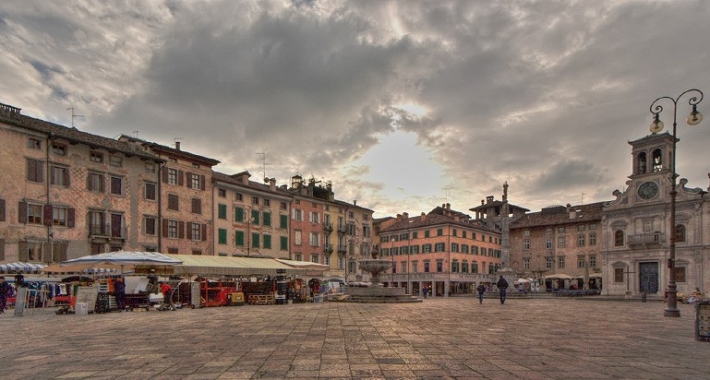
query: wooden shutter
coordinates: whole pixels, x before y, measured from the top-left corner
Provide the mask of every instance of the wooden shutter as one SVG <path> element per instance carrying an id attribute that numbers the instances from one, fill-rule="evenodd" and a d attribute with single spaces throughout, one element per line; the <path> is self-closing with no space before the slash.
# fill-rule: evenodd
<path id="1" fill-rule="evenodd" d="M 193 174 L 190 172 L 186 172 L 185 174 L 186 178 L 186 185 L 188 188 L 192 188 L 192 178 Z"/>
<path id="2" fill-rule="evenodd" d="M 53 206 L 51 205 L 44 205 L 43 208 L 43 224 L 46 226 L 51 226 L 53 223 Z"/>
<path id="3" fill-rule="evenodd" d="M 164 166 L 162 169 L 162 179 L 163 183 L 168 183 L 168 174 L 169 170 L 168 168 Z"/>
<path id="4" fill-rule="evenodd" d="M 0 221 L 5 221 L 6 216 L 5 205 L 5 201 L 4 199 L 0 199 Z"/>
<path id="5" fill-rule="evenodd" d="M 206 241 L 207 239 L 207 224 L 202 224 L 202 234 L 201 238 L 202 241 Z"/>
<path id="6" fill-rule="evenodd" d="M 184 239 L 185 237 L 185 222 L 180 221 L 178 224 L 178 234 L 180 239 Z"/>
<path id="7" fill-rule="evenodd" d="M 185 185 L 184 184 L 184 172 L 179 170 L 177 172 L 178 185 L 181 186 Z"/>
<path id="8" fill-rule="evenodd" d="M 192 240 L 192 227 L 193 223 L 189 222 L 188 221 L 186 228 L 187 226 L 186 232 L 187 238 L 188 240 Z"/>
<path id="9" fill-rule="evenodd" d="M 21 242 L 23 241 L 19 242 L 19 248 L 18 257 L 19 261 L 27 262 L 29 260 L 28 243 L 26 242 Z"/>
<path id="10" fill-rule="evenodd" d="M 162 236 L 164 237 L 168 237 L 168 221 L 167 219 L 163 219 L 162 222 Z"/>
<path id="11" fill-rule="evenodd" d="M 67 211 L 67 227 L 72 228 L 76 227 L 76 210 L 72 208 L 68 208 Z"/>
<path id="12" fill-rule="evenodd" d="M 23 202 L 19 202 L 18 211 L 18 222 L 24 224 L 28 223 L 27 222 L 27 207 L 28 207 L 27 203 L 22 201 Z"/>
<path id="13" fill-rule="evenodd" d="M 201 190 L 205 190 L 206 177 L 203 175 L 201 175 L 200 178 L 200 182 Z"/>

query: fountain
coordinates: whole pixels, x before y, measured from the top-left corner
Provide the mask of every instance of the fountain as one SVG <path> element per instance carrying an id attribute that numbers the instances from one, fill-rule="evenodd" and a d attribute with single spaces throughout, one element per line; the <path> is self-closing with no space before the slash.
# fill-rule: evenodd
<path id="1" fill-rule="evenodd" d="M 347 287 L 344 293 L 348 296 L 343 300 L 349 302 L 372 303 L 392 303 L 421 302 L 422 300 L 407 294 L 405 288 L 392 288 L 384 287 L 380 281 L 380 275 L 392 268 L 393 262 L 388 260 L 378 259 L 376 251 L 372 251 L 372 259 L 365 259 L 358 261 L 360 269 L 371 274 L 371 281 L 372 285 L 369 287 Z"/>

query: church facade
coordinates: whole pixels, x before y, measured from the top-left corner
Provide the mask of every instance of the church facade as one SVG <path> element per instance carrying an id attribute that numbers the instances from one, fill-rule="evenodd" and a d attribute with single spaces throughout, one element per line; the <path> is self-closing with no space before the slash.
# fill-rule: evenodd
<path id="1" fill-rule="evenodd" d="M 664 297 L 668 285 L 671 226 L 671 205 L 673 136 L 667 133 L 649 135 L 643 138 L 629 142 L 632 148 L 632 173 L 629 177 L 625 191 L 614 190 L 615 199 L 603 208 L 601 223 L 603 295 L 639 295 L 644 293 L 652 297 Z M 675 273 L 678 292 L 688 294 L 698 288 L 706 292 L 710 287 L 710 203 L 707 191 L 700 188 L 688 188 L 686 179 L 680 178 L 677 185 L 675 230 L 676 234 L 676 248 Z"/>

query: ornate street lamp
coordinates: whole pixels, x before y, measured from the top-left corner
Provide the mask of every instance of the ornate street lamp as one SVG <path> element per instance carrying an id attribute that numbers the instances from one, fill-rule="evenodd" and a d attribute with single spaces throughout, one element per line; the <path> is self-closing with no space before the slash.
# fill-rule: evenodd
<path id="1" fill-rule="evenodd" d="M 653 134 L 660 132 L 664 129 L 664 125 L 659 116 L 663 108 L 658 102 L 665 99 L 671 101 L 673 105 L 673 117 L 671 163 L 672 185 L 670 194 L 671 198 L 670 219 L 670 235 L 669 260 L 668 264 L 669 272 L 669 278 L 667 294 L 667 306 L 664 312 L 664 316 L 669 317 L 680 317 L 680 312 L 677 306 L 677 292 L 675 268 L 676 249 L 676 197 L 677 193 L 676 189 L 677 183 L 676 163 L 677 125 L 677 106 L 678 102 L 684 95 L 689 94 L 693 96 L 688 100 L 688 104 L 692 106 L 692 111 L 686 120 L 689 125 L 694 126 L 701 122 L 703 117 L 701 113 L 697 111 L 697 105 L 703 100 L 703 93 L 697 89 L 691 89 L 681 93 L 676 99 L 666 96 L 657 98 L 650 106 L 650 110 L 654 117 L 654 119 L 650 126 L 650 130 Z"/>

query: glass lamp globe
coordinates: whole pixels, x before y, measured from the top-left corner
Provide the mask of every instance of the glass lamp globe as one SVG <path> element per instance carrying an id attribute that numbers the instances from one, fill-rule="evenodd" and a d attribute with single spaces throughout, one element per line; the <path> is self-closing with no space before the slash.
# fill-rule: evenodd
<path id="1" fill-rule="evenodd" d="M 661 120 L 656 117 L 652 123 L 650 125 L 650 131 L 655 134 L 661 132 L 664 128 L 664 124 Z"/>
<path id="2" fill-rule="evenodd" d="M 696 110 L 695 106 L 694 105 L 693 110 L 686 120 L 688 124 L 689 125 L 693 126 L 698 124 L 702 121 L 703 117 L 701 113 Z"/>

